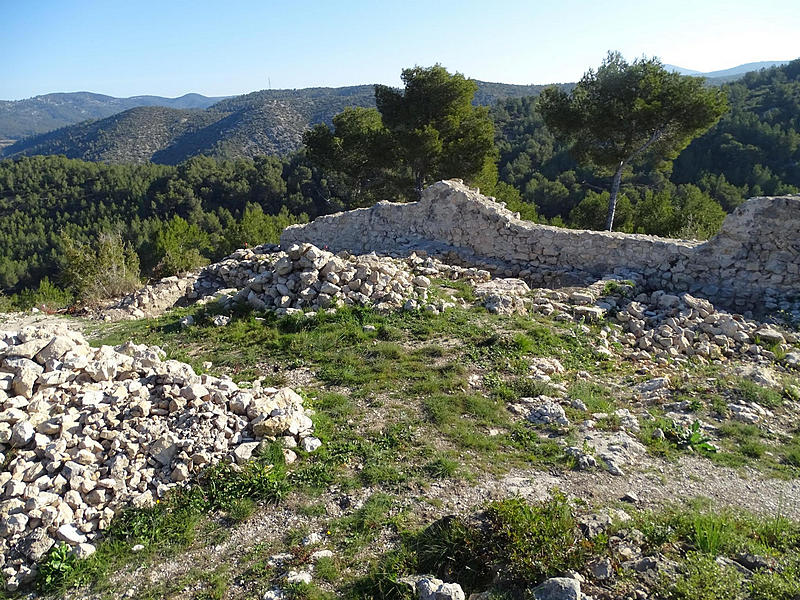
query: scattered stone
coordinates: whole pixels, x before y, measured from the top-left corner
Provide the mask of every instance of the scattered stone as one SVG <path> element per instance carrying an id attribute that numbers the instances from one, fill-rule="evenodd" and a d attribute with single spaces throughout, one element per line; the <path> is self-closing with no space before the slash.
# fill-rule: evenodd
<path id="1" fill-rule="evenodd" d="M 463 590 L 459 584 L 455 583 L 446 583 L 439 579 L 428 577 L 422 577 L 416 581 L 416 589 L 419 600 L 465 600 L 465 595 Z"/>
<path id="2" fill-rule="evenodd" d="M 556 577 L 547 580 L 533 590 L 533 596 L 535 600 L 582 600 L 583 596 L 581 592 L 580 582 L 576 579 L 561 577 Z"/>
<path id="3" fill-rule="evenodd" d="M 621 500 L 625 502 L 629 502 L 635 504 L 639 504 L 640 500 L 637 494 L 632 491 L 628 491 L 622 496 Z"/>
<path id="4" fill-rule="evenodd" d="M 76 546 L 72 549 L 72 553 L 79 559 L 85 559 L 91 556 L 96 552 L 96 548 L 94 545 L 86 543 L 81 543 Z"/>
<path id="5" fill-rule="evenodd" d="M 529 421 L 536 424 L 553 424 L 563 426 L 568 426 L 569 422 L 563 408 L 556 399 L 545 396 L 539 396 L 535 398 L 521 398 L 520 401 L 523 405 L 529 405 L 529 411 L 526 418 Z"/>
<path id="6" fill-rule="evenodd" d="M 33 439 L 35 434 L 35 430 L 32 424 L 28 421 L 19 421 L 13 426 L 11 430 L 10 445 L 14 448 L 21 448 L 27 446 Z"/>
<path id="7" fill-rule="evenodd" d="M 215 315 L 212 320 L 212 324 L 216 327 L 222 327 L 228 325 L 230 321 L 230 317 L 226 315 Z"/>
<path id="8" fill-rule="evenodd" d="M 300 571 L 290 570 L 287 574 L 286 578 L 286 582 L 290 584 L 295 584 L 299 583 L 306 584 L 311 584 L 313 578 L 310 572 L 304 571 Z"/>
<path id="9" fill-rule="evenodd" d="M 322 446 L 322 442 L 317 438 L 309 436 L 302 439 L 300 443 L 300 446 L 304 451 L 309 453 L 313 452 Z"/>
<path id="10" fill-rule="evenodd" d="M 755 338 L 757 338 L 764 343 L 769 345 L 782 344 L 786 342 L 784 335 L 778 331 L 768 326 L 762 326 L 753 334 Z"/>
<path id="11" fill-rule="evenodd" d="M 614 574 L 613 566 L 609 558 L 602 558 L 604 559 L 599 559 L 592 562 L 588 565 L 589 570 L 595 579 L 602 581 L 612 578 Z"/>

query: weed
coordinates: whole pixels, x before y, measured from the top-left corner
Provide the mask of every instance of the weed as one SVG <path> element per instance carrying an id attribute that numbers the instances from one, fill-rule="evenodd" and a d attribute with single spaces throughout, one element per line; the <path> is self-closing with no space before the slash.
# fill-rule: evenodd
<path id="1" fill-rule="evenodd" d="M 686 572 L 678 576 L 674 581 L 662 580 L 659 597 L 668 600 L 735 600 L 742 598 L 741 585 L 741 578 L 736 570 L 716 564 L 713 557 L 696 554 L 687 557 L 686 566 Z"/>
<path id="2" fill-rule="evenodd" d="M 562 448 L 554 441 L 547 438 L 540 437 L 533 426 L 528 423 L 517 423 L 512 427 L 508 437 L 508 441 L 510 446 L 525 453 L 525 458 L 532 462 L 542 462 L 546 464 L 556 464 L 564 461 L 566 456 Z"/>
<path id="3" fill-rule="evenodd" d="M 62 583 L 68 579 L 74 570 L 78 560 L 68 545 L 62 542 L 51 549 L 39 564 L 38 586 L 41 591 L 47 593 L 56 590 Z"/>
<path id="4" fill-rule="evenodd" d="M 226 511 L 227 517 L 236 524 L 242 523 L 250 518 L 256 509 L 256 503 L 250 498 L 237 498 L 229 502 Z"/>
<path id="5" fill-rule="evenodd" d="M 664 431 L 667 438 L 674 442 L 680 448 L 691 448 L 692 450 L 713 453 L 717 452 L 718 448 L 710 443 L 710 438 L 701 432 L 699 421 L 695 420 L 690 427 L 683 427 L 671 421 L 671 426 Z"/>
<path id="6" fill-rule="evenodd" d="M 333 582 L 337 580 L 340 574 L 339 569 L 334 558 L 332 557 L 324 556 L 317 559 L 314 568 L 314 573 L 316 577 L 324 581 Z"/>
<path id="7" fill-rule="evenodd" d="M 794 436 L 794 438 L 788 443 L 783 446 L 781 450 L 781 454 L 786 464 L 796 468 L 800 468 L 800 436 Z"/>
<path id="8" fill-rule="evenodd" d="M 692 542 L 697 549 L 709 555 L 716 556 L 725 546 L 728 542 L 726 535 L 728 525 L 727 521 L 715 514 L 696 514 L 693 519 L 692 526 Z"/>
<path id="9" fill-rule="evenodd" d="M 459 463 L 443 455 L 439 455 L 425 466 L 425 471 L 431 476 L 438 479 L 451 478 L 455 476 L 459 469 Z"/>
<path id="10" fill-rule="evenodd" d="M 771 389 L 763 387 L 748 379 L 741 378 L 734 381 L 731 393 L 734 400 L 748 403 L 753 402 L 768 408 L 776 408 L 782 404 L 782 398 L 781 393 Z"/>
<path id="11" fill-rule="evenodd" d="M 336 596 L 332 593 L 325 590 L 313 584 L 297 583 L 285 585 L 283 591 L 285 596 L 292 600 L 333 600 Z"/>
<path id="12" fill-rule="evenodd" d="M 591 382 L 579 381 L 569 386 L 569 397 L 583 402 L 591 413 L 598 412 L 609 413 L 615 410 L 614 399 L 606 387 Z"/>
<path id="13" fill-rule="evenodd" d="M 394 503 L 392 497 L 381 493 L 376 493 L 369 497 L 361 507 L 353 513 L 334 522 L 331 526 L 332 533 L 340 543 L 350 550 L 357 548 L 363 544 L 373 540 L 390 521 L 389 515 Z"/>
<path id="14" fill-rule="evenodd" d="M 612 281 L 614 280 L 605 282 L 601 295 L 604 296 L 608 296 L 615 295 L 625 297 L 632 297 L 634 291 L 635 285 L 631 280 Z"/>

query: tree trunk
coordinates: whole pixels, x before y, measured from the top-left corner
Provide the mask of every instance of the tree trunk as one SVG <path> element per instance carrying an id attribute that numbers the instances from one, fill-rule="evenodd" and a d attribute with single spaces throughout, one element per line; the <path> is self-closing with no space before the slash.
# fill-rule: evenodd
<path id="1" fill-rule="evenodd" d="M 415 175 L 415 189 L 418 202 L 422 198 L 423 184 L 423 176 L 422 171 L 418 171 Z"/>
<path id="2" fill-rule="evenodd" d="M 612 231 L 618 194 L 623 170 L 626 164 L 634 158 L 646 150 L 654 143 L 661 139 L 664 133 L 663 127 L 654 131 L 649 139 L 639 148 L 629 156 L 620 162 L 613 180 L 605 230 Z"/>
<path id="3" fill-rule="evenodd" d="M 605 229 L 612 232 L 618 194 L 620 186 L 622 173 L 625 165 L 625 161 L 621 161 L 615 174 L 613 179 L 609 204 L 607 219 Z"/>

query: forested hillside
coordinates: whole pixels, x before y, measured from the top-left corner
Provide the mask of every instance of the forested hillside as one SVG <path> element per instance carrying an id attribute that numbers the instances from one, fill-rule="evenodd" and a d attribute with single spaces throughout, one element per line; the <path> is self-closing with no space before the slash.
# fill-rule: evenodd
<path id="1" fill-rule="evenodd" d="M 283 155 L 296 151 L 302 146 L 302 133 L 312 125 L 319 123 L 331 123 L 334 116 L 348 106 L 375 107 L 374 90 L 372 84 L 339 88 L 311 88 L 296 90 L 264 90 L 223 100 L 203 111 L 158 107 L 135 108 L 103 119 L 81 123 L 27 138 L 0 150 L 0 156 L 63 154 L 70 158 L 109 162 L 150 162 L 175 165 L 195 155 L 204 155 L 227 159 L 250 158 L 266 154 Z M 478 82 L 478 92 L 475 96 L 475 103 L 490 105 L 500 99 L 524 97 L 539 93 L 544 86 L 524 85 Z"/>
<path id="2" fill-rule="evenodd" d="M 639 165 L 629 171 L 623 182 L 624 197 L 620 204 L 617 220 L 619 230 L 644 232 L 662 235 L 708 235 L 716 230 L 725 211 L 731 211 L 746 198 L 758 195 L 776 195 L 800 192 L 800 59 L 786 65 L 748 74 L 737 82 L 725 85 L 731 109 L 713 128 L 690 144 L 672 165 Z M 535 206 L 539 216 L 557 224 L 564 223 L 577 227 L 602 228 L 602 207 L 607 201 L 607 189 L 611 174 L 579 167 L 562 144 L 557 142 L 536 111 L 534 98 L 500 100 L 492 109 L 499 152 L 499 178 L 520 191 L 522 202 Z"/>
<path id="3" fill-rule="evenodd" d="M 137 96 L 126 98 L 120 98 L 88 92 L 46 94 L 18 101 L 0 101 L 0 139 L 16 140 L 91 119 L 101 119 L 132 108 L 142 106 L 156 106 L 180 109 L 204 109 L 221 100 L 221 97 L 208 97 L 193 93 L 176 98 L 168 98 L 156 96 Z"/>
<path id="4" fill-rule="evenodd" d="M 181 251 L 210 259 L 219 258 L 236 248 L 277 239 L 278 234 L 288 224 L 342 207 L 329 201 L 325 182 L 315 178 L 300 156 L 285 160 L 274 157 L 262 157 L 255 160 L 219 161 L 204 157 L 192 159 L 177 167 L 154 165 L 108 165 L 50 156 L 0 161 L 0 289 L 8 291 L 37 284 L 43 276 L 56 277 L 63 259 L 64 242 L 93 243 L 101 232 L 119 233 L 139 254 L 143 274 L 167 274 L 159 265 L 168 249 L 158 244 L 167 232 L 180 243 Z"/>
<path id="5" fill-rule="evenodd" d="M 191 146 L 198 155 L 211 148 L 216 155 L 235 155 L 239 145 L 220 140 L 219 131 L 238 132 L 246 138 L 247 119 L 259 119 L 258 105 L 266 116 L 269 103 L 288 102 L 292 94 L 273 92 L 232 99 L 218 105 L 227 113 L 141 108 L 113 117 L 116 129 L 105 131 L 95 123 L 80 126 L 95 131 L 96 145 L 84 148 L 88 154 L 121 153 L 116 133 L 136 137 L 142 161 L 148 152 L 180 166 L 166 166 L 149 163 L 110 165 L 51 156 L 36 156 L 0 161 L 0 289 L 10 292 L 38 284 L 43 276 L 58 277 L 66 240 L 88 244 L 102 232 L 117 232 L 138 252 L 143 275 L 164 274 L 176 266 L 165 265 L 166 239 L 178 240 L 180 252 L 201 259 L 219 258 L 238 246 L 276 239 L 281 228 L 293 221 L 351 207 L 354 197 L 340 173 L 314 168 L 304 153 L 231 160 L 195 156 L 159 141 L 162 128 L 183 139 L 205 140 Z M 727 88 L 732 109 L 713 129 L 693 142 L 673 164 L 660 169 L 638 164 L 624 176 L 616 229 L 671 236 L 706 237 L 714 234 L 726 214 L 752 195 L 796 193 L 800 188 L 800 59 L 785 66 L 748 75 Z M 536 111 L 534 96 L 501 99 L 492 107 L 500 184 L 492 192 L 528 218 L 575 227 L 602 228 L 610 175 L 578 166 L 564 147 L 554 140 Z M 296 115 L 298 132 L 304 123 L 353 102 L 369 103 L 367 86 L 331 98 L 328 89 L 309 96 Z M 159 127 L 144 135 L 129 118 L 141 114 Z"/>

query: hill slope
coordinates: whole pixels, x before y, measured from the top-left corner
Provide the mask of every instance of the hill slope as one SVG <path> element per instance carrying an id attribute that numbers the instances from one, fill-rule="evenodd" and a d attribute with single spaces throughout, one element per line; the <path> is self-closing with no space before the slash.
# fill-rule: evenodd
<path id="1" fill-rule="evenodd" d="M 75 92 L 73 93 L 53 93 L 17 101 L 0 101 L 0 139 L 15 140 L 92 119 L 101 119 L 138 106 L 159 106 L 180 109 L 206 109 L 223 98 L 217 97 L 208 97 L 192 93 L 176 98 L 143 95 L 126 98 L 120 98 L 88 92 Z"/>
<path id="2" fill-rule="evenodd" d="M 88 121 L 32 137 L 12 145 L 5 149 L 9 153 L 21 155 L 50 154 L 63 154 L 68 157 L 92 161 L 121 162 L 148 162 L 155 154 L 180 155 L 183 159 L 197 153 L 196 144 L 207 138 L 200 132 L 226 115 L 214 111 L 184 110 L 152 106 L 134 108 L 101 120 Z M 182 146 L 180 151 L 174 150 L 176 145 Z M 183 142 L 196 135 L 193 141 Z"/>
<path id="3" fill-rule="evenodd" d="M 772 67 L 783 66 L 790 61 L 761 61 L 742 64 L 731 68 L 720 70 L 705 72 L 689 69 L 674 65 L 664 64 L 665 68 L 679 73 L 685 75 L 699 76 L 709 78 L 729 78 L 737 76 L 742 76 L 746 73 Z"/>
<path id="4" fill-rule="evenodd" d="M 199 154 L 229 158 L 251 157 L 267 154 L 284 154 L 298 149 L 302 143 L 302 133 L 311 125 L 322 122 L 330 123 L 334 116 L 348 106 L 374 107 L 373 85 L 362 85 L 339 88 L 310 88 L 298 90 L 265 90 L 223 100 L 202 111 L 189 111 L 158 107 L 139 107 L 99 120 L 81 123 L 21 140 L 1 150 L 1 156 L 13 156 L 43 154 L 64 154 L 69 157 L 97 161 L 122 162 L 140 162 L 151 161 L 166 164 L 176 164 L 191 156 Z M 489 105 L 499 99 L 523 97 L 538 94 L 545 86 L 478 82 L 479 89 L 475 99 L 476 103 Z"/>

